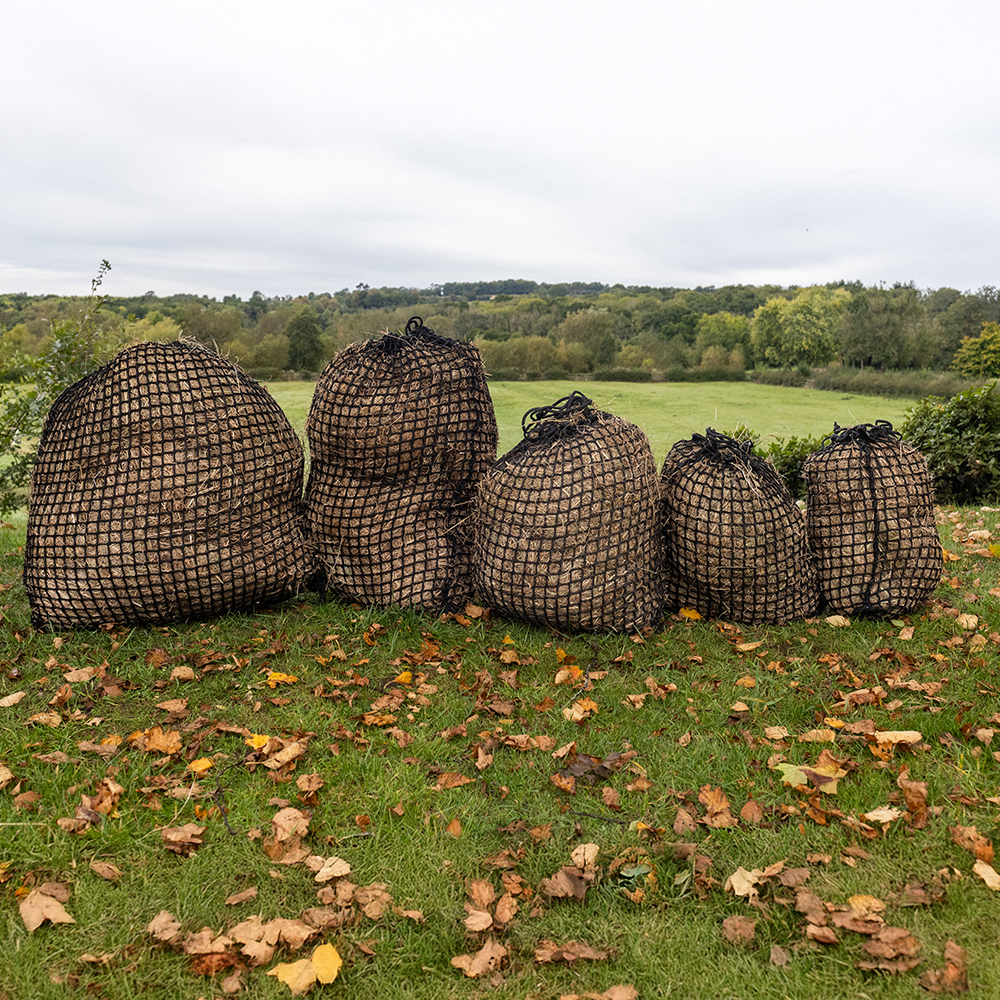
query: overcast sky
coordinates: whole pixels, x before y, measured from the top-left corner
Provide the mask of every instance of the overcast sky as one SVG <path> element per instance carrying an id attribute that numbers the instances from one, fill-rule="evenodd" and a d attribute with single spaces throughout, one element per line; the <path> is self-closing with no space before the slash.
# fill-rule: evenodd
<path id="1" fill-rule="evenodd" d="M 404 0 L 169 0 L 36 0 L 3 6 L 3 79 L 0 94 L 0 292 L 85 294 L 102 258 L 112 261 L 103 289 L 111 294 L 302 294 L 367 284 L 401 286 L 514 277 L 687 287 L 733 283 L 809 284 L 843 278 L 971 289 L 1000 282 L 1000 4 L 995 0 L 619 0 L 616 4 L 586 0 Z"/>

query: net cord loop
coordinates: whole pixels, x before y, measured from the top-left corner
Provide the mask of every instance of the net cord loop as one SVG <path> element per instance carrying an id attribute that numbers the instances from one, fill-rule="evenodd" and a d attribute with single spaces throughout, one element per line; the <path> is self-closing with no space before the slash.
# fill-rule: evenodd
<path id="1" fill-rule="evenodd" d="M 529 435 L 545 440 L 560 435 L 569 420 L 580 413 L 589 424 L 597 421 L 597 415 L 591 408 L 594 402 L 578 390 L 548 405 L 530 408 L 522 417 L 522 431 L 525 437 Z M 541 422 L 551 423 L 551 431 L 543 430 L 546 425 Z"/>

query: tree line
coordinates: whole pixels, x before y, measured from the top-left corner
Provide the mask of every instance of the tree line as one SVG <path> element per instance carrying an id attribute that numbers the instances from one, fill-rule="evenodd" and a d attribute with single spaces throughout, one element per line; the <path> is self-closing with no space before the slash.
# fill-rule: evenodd
<path id="1" fill-rule="evenodd" d="M 518 279 L 489 282 L 451 282 L 423 289 L 358 286 L 319 294 L 268 296 L 257 290 L 246 300 L 235 294 L 218 299 L 187 294 L 104 298 L 99 324 L 109 344 L 188 337 L 224 353 L 259 378 L 319 371 L 345 344 L 376 335 L 383 330 L 401 330 L 410 316 L 420 314 L 426 325 L 442 335 L 477 343 L 490 370 L 512 377 L 556 377 L 587 373 L 736 376 L 752 368 L 813 368 L 837 364 L 861 370 L 954 369 L 970 376 L 1000 376 L 1000 290 L 992 286 L 964 292 L 948 287 L 920 290 L 912 282 L 870 286 L 846 281 L 802 287 L 734 285 L 688 289 L 578 283 L 548 284 Z M 15 377 L 24 360 L 39 357 L 51 344 L 54 330 L 88 306 L 86 297 L 21 294 L 0 294 L 0 375 Z"/>

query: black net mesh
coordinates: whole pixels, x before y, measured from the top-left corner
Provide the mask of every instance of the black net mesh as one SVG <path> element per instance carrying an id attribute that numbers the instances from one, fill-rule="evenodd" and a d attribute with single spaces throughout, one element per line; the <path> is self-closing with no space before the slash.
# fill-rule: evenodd
<path id="1" fill-rule="evenodd" d="M 841 429 L 836 426 L 826 445 L 809 456 L 802 468 L 808 492 L 807 520 L 810 543 L 817 557 L 820 586 L 824 597 L 839 613 L 890 616 L 905 613 L 926 600 L 940 583 L 943 570 L 943 553 L 934 519 L 933 482 L 925 459 L 917 450 L 901 441 L 900 436 L 887 421 Z"/>
<path id="2" fill-rule="evenodd" d="M 283 412 L 260 384 L 214 353 L 191 343 L 143 343 L 126 349 L 106 365 L 61 393 L 45 421 L 32 482 L 23 578 L 36 627 L 94 627 L 105 623 L 152 624 L 205 618 L 296 595 L 313 570 L 314 561 L 303 534 L 302 509 L 303 448 Z"/>
<path id="3" fill-rule="evenodd" d="M 311 537 L 320 555 L 326 587 L 334 593 L 365 604 L 414 606 L 435 610 L 462 605 L 472 594 L 469 506 L 476 484 L 496 458 L 497 428 L 481 356 L 474 346 L 436 335 L 414 317 L 403 336 L 387 333 L 383 337 L 348 346 L 329 363 L 317 384 L 307 423 L 311 465 L 306 492 L 306 517 Z"/>
<path id="4" fill-rule="evenodd" d="M 476 586 L 483 602 L 509 616 L 564 631 L 634 631 L 657 622 L 660 602 L 657 469 L 646 436 L 638 427 L 613 415 L 592 409 L 590 400 L 576 392 L 551 406 L 528 411 L 524 440 L 497 462 L 481 483 L 476 500 Z"/>
<path id="5" fill-rule="evenodd" d="M 780 623 L 815 613 L 819 602 L 815 567 L 807 546 L 805 519 L 780 476 L 769 462 L 753 454 L 750 442 L 740 442 L 710 429 L 674 445 L 666 458 L 661 473 L 666 551 L 665 568 L 668 606 L 692 608 L 704 616 L 724 618 L 744 623 Z"/>

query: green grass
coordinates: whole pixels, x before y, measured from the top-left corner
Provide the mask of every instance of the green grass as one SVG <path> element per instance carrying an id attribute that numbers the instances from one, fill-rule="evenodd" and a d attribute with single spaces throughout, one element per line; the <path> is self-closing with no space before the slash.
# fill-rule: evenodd
<path id="1" fill-rule="evenodd" d="M 770 437 L 820 436 L 831 432 L 835 422 L 843 426 L 885 419 L 898 427 L 913 400 L 881 398 L 804 389 L 737 383 L 669 383 L 647 384 L 595 382 L 543 381 L 535 382 L 490 382 L 490 389 L 498 422 L 501 455 L 521 440 L 521 419 L 528 408 L 547 405 L 577 389 L 591 397 L 597 406 L 634 422 L 646 431 L 658 463 L 675 442 L 705 431 L 708 426 L 727 433 L 741 423 L 752 428 L 765 448 Z M 267 386 L 302 437 L 314 387 L 312 382 L 274 382 Z"/>
<path id="2" fill-rule="evenodd" d="M 643 998 L 914 997 L 920 973 L 940 966 L 949 939 L 967 948 L 972 996 L 1000 995 L 997 894 L 972 873 L 973 856 L 955 844 L 948 828 L 973 825 L 989 839 L 1000 835 L 997 713 L 1000 612 L 998 560 L 977 554 L 970 530 L 1000 532 L 997 510 L 943 511 L 942 540 L 955 557 L 933 602 L 897 622 L 859 620 L 837 629 L 821 618 L 775 628 L 673 618 L 645 637 L 564 636 L 505 620 L 460 620 L 300 599 L 265 612 L 162 628 L 52 634 L 32 631 L 20 575 L 25 519 L 0 529 L 0 698 L 24 691 L 24 700 L 0 710 L 0 760 L 14 776 L 0 794 L 0 998 L 186 999 L 221 996 L 221 976 L 199 976 L 186 956 L 155 942 L 144 928 L 164 908 L 188 931 L 224 931 L 251 914 L 292 919 L 320 904 L 312 870 L 267 857 L 262 840 L 283 800 L 310 813 L 307 849 L 348 860 L 356 885 L 384 884 L 400 909 L 423 911 L 423 924 L 391 911 L 373 920 L 353 907 L 351 921 L 312 940 L 334 943 L 346 962 L 338 980 L 312 996 L 542 1000 L 632 983 Z M 781 862 L 811 871 L 805 887 L 835 906 L 862 892 L 885 901 L 885 923 L 906 928 L 922 943 L 922 966 L 900 975 L 862 971 L 861 935 L 840 930 L 838 945 L 810 944 L 792 890 L 768 879 L 758 909 L 723 888 L 728 875 Z M 495 981 L 465 978 L 449 961 L 477 950 L 486 935 L 465 930 L 467 885 L 486 878 L 501 892 L 501 871 L 489 861 L 506 848 L 531 895 L 498 938 L 510 952 Z M 623 768 L 569 795 L 551 781 L 564 764 L 547 747 L 520 751 L 503 744 L 506 735 L 524 734 L 603 759 L 619 751 L 638 753 Z M 920 747 L 879 759 L 864 740 L 842 733 L 832 745 L 797 740 L 830 718 L 922 733 Z M 68 884 L 73 923 L 25 931 L 17 894 L 48 881 Z M 581 902 L 547 898 L 541 887 L 583 842 L 599 845 L 598 875 Z M 775 760 L 814 765 L 825 745 L 847 771 L 835 795 L 803 795 L 783 785 Z M 898 801 L 902 768 L 928 787 L 929 823 L 920 829 L 903 818 L 859 832 L 860 814 Z M 239 728 L 309 745 L 293 766 L 275 772 L 255 763 Z M 60 828 L 109 776 L 124 789 L 115 809 L 83 834 Z M 581 940 L 610 953 L 606 961 L 539 966 L 533 952 L 543 940 Z M 752 798 L 764 819 L 712 828 L 699 796 L 721 788 L 735 818 Z M 301 956 L 282 948 L 271 963 L 244 972 L 242 997 L 291 996 L 265 969 Z M 203 844 L 186 859 L 163 848 L 161 826 L 204 825 Z M 176 753 L 146 752 L 126 739 L 157 724 L 179 735 Z M 913 880 L 943 886 L 947 896 L 933 905 L 907 907 L 894 899 Z M 735 914 L 757 918 L 755 941 L 742 947 L 724 940 L 722 922 Z M 620 870 L 640 861 L 653 870 L 640 903 L 625 896 Z M 590 692 L 555 681 L 569 657 L 599 673 Z M 106 675 L 74 683 L 65 705 L 50 706 L 68 671 L 92 666 Z M 518 418 L 540 388 L 520 385 L 497 406 Z M 843 695 L 879 685 L 886 692 L 880 703 L 844 710 Z M 562 713 L 586 692 L 599 706 L 595 716 L 573 723 Z M 125 741 L 108 761 L 77 745 L 114 736 Z M 114 862 L 123 874 L 115 884 L 92 872 L 91 861 Z M 189 763 L 201 757 L 214 762 L 191 793 Z M 310 800 L 295 782 L 314 772 L 325 782 Z M 186 698 L 186 715 L 170 720 L 158 703 Z M 471 777 L 467 785 L 435 790 L 442 772 Z M 228 896 L 254 886 L 254 901 L 227 907 Z M 58 713 L 57 727 L 28 723 L 37 712 Z M 693 831 L 677 826 L 682 806 L 699 820 Z M 769 962 L 773 944 L 791 955 L 782 968 Z M 648 692 L 648 677 L 669 688 L 661 701 Z M 179 665 L 193 669 L 193 681 L 170 680 Z M 770 726 L 787 726 L 789 739 L 767 738 Z M 364 717 L 370 712 L 395 715 L 392 725 Z M 269 687 L 272 671 L 298 678 Z M 405 668 L 417 675 L 409 686 L 394 680 Z M 606 787 L 619 795 L 617 811 L 603 798 Z"/>

